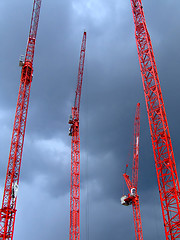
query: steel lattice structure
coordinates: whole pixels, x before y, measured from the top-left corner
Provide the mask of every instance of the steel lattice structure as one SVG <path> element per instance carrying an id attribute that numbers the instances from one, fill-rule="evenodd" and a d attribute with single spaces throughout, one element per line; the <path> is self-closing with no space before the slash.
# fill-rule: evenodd
<path id="1" fill-rule="evenodd" d="M 125 172 L 123 175 L 125 180 L 129 191 L 128 198 L 127 196 L 123 196 L 122 199 L 122 204 L 127 206 L 132 204 L 134 221 L 135 233 L 136 240 L 143 240 L 142 224 L 141 219 L 140 210 L 139 197 L 137 193 L 138 178 L 139 160 L 139 145 L 140 125 L 140 103 L 138 103 L 136 109 L 135 119 L 134 124 L 134 136 L 133 151 L 133 155 L 132 174 L 132 183 L 129 177 Z"/>
<path id="2" fill-rule="evenodd" d="M 180 237 L 180 190 L 178 177 L 176 167 L 172 145 L 169 130 L 165 109 L 162 94 L 158 75 L 155 60 L 152 46 L 150 36 L 148 32 L 144 15 L 143 8 L 141 0 L 131 0 L 131 4 L 135 27 L 135 35 L 141 72 L 144 91 L 149 123 L 151 136 L 154 155 L 160 198 L 166 239 L 170 240 L 179 239 Z"/>
<path id="3" fill-rule="evenodd" d="M 71 124 L 69 131 L 69 135 L 72 136 L 71 145 L 71 173 L 70 194 L 70 223 L 69 236 L 69 240 L 79 240 L 80 238 L 80 146 L 79 125 L 79 114 L 80 104 L 81 92 L 83 76 L 84 64 L 85 59 L 86 41 L 86 32 L 84 32 L 82 42 L 81 48 L 79 65 L 78 76 L 77 88 L 75 94 L 75 100 L 74 105 L 72 108 L 72 114 L 70 117 L 69 124 Z"/>
<path id="4" fill-rule="evenodd" d="M 20 170 L 25 132 L 27 116 L 29 100 L 31 85 L 33 73 L 33 64 L 35 44 L 38 25 L 39 17 L 40 12 L 41 0 L 34 0 L 32 16 L 28 42 L 26 52 L 25 60 L 22 64 L 22 68 L 20 84 L 16 110 L 14 123 L 12 136 L 10 150 L 9 158 L 6 176 L 2 207 L 0 211 L 0 239 L 5 240 L 5 239 L 12 240 L 13 238 L 15 219 L 16 211 L 17 191 L 19 183 Z"/>

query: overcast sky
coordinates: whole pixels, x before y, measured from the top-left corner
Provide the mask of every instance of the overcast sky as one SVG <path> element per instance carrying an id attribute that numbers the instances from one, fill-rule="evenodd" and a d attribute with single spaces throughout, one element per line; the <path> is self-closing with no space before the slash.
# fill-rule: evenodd
<path id="1" fill-rule="evenodd" d="M 84 29 L 87 33 L 87 45 L 80 111 L 81 163 L 81 240 L 106 240 L 135 239 L 132 207 L 125 207 L 120 204 L 120 197 L 128 192 L 122 177 L 128 159 L 128 155 L 132 138 L 136 105 L 139 101 L 141 105 L 140 150 L 138 192 L 140 196 L 140 204 L 144 239 L 151 240 L 165 239 L 157 182 L 149 128 L 134 33 L 134 26 L 130 0 L 60 0 L 42 0 L 41 10 L 34 59 L 34 75 L 32 84 L 20 179 L 17 206 L 17 211 L 14 235 L 14 240 L 41 240 L 57 239 L 65 240 L 69 239 L 70 193 L 70 165 L 71 139 L 68 135 L 68 120 L 74 100 L 77 78 L 81 43 Z M 1 126 L 0 137 L 0 194 L 2 197 L 4 185 L 20 79 L 21 70 L 18 66 L 19 56 L 25 53 L 29 30 L 33 0 L 0 0 L 0 25 L 1 33 L 0 44 L 1 48 L 0 61 L 0 122 Z M 178 173 L 180 174 L 180 124 L 180 94 L 180 43 L 180 0 L 158 0 L 143 0 L 144 11 L 154 51 L 172 140 Z M 127 172 L 131 177 L 131 165 Z"/>

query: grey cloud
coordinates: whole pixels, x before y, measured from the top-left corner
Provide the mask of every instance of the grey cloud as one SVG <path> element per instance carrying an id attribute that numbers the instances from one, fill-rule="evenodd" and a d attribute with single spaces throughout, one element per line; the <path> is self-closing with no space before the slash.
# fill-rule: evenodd
<path id="1" fill-rule="evenodd" d="M 87 32 L 87 46 L 80 112 L 81 162 L 81 235 L 88 240 L 86 213 L 86 192 L 88 187 L 89 207 L 88 223 L 89 229 L 89 239 L 127 239 L 134 238 L 134 231 L 132 209 L 121 206 L 119 200 L 123 191 L 123 174 L 127 160 L 130 142 L 132 138 L 135 110 L 137 102 L 141 102 L 140 164 L 139 171 L 139 190 L 143 229 L 146 239 L 157 239 L 164 238 L 164 231 L 158 193 L 156 176 L 146 108 L 134 34 L 134 28 L 130 2 L 113 0 L 107 1 L 42 1 L 42 5 L 35 52 L 34 67 L 34 75 L 31 92 L 21 172 L 14 240 L 31 239 L 42 239 L 57 238 L 67 239 L 69 235 L 69 199 L 70 177 L 70 152 L 58 151 L 54 143 L 50 143 L 51 139 L 56 139 L 58 144 L 64 143 L 63 148 L 70 148 L 70 138 L 68 134 L 68 119 L 74 99 L 77 77 L 81 41 L 84 28 Z M 143 0 L 145 15 L 152 42 L 158 69 L 178 170 L 180 165 L 179 156 L 179 101 L 179 41 L 180 33 L 179 22 L 180 1 L 151 1 Z M 25 50 L 28 34 L 33 1 L 19 1 L 9 3 L 3 0 L 2 13 L 0 24 L 2 36 L 0 43 L 2 49 L 0 57 L 1 64 L 0 69 L 1 83 L 0 94 L 1 134 L 1 158 L 0 176 L 2 191 L 3 187 L 18 90 L 20 77 L 20 69 L 18 69 L 18 58 Z M 36 145 L 42 141 L 46 141 L 47 145 Z M 72 4 L 77 4 L 81 9 L 75 9 Z M 84 4 L 92 4 L 91 10 Z M 3 116 L 3 110 L 9 114 Z M 127 174 L 131 174 L 130 166 Z M 97 3 L 97 9 L 92 7 Z M 102 13 L 99 9 L 103 6 Z"/>

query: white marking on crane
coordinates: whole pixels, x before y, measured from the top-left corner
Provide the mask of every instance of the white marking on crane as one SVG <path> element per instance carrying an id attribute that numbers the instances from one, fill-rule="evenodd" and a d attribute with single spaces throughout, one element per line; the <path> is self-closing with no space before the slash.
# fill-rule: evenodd
<path id="1" fill-rule="evenodd" d="M 139 137 L 137 137 L 136 140 L 136 155 L 138 155 L 138 147 Z"/>

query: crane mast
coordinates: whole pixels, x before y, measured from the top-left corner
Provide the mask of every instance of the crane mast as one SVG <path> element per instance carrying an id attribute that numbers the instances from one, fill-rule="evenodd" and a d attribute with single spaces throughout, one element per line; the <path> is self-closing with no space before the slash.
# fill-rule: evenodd
<path id="1" fill-rule="evenodd" d="M 86 32 L 84 32 L 82 42 L 81 48 L 79 65 L 78 76 L 77 88 L 75 94 L 75 100 L 74 105 L 72 108 L 72 115 L 70 116 L 69 123 L 70 124 L 69 135 L 72 136 L 71 145 L 71 172 L 70 193 L 70 223 L 69 236 L 69 240 L 79 240 L 80 238 L 80 146 L 79 125 L 79 114 L 80 104 L 81 92 L 83 76 L 84 64 L 85 59 L 86 39 Z"/>
<path id="2" fill-rule="evenodd" d="M 20 83 L 18 98 L 17 103 L 14 123 L 9 156 L 7 171 L 6 176 L 4 192 L 3 196 L 2 207 L 0 210 L 0 239 L 5 240 L 5 239 L 12 240 L 13 238 L 15 220 L 16 210 L 17 192 L 19 183 L 20 171 L 22 155 L 24 139 L 25 131 L 27 116 L 29 100 L 31 85 L 33 74 L 33 64 L 35 44 L 38 25 L 39 17 L 40 12 L 41 0 L 34 0 L 29 36 L 26 51 L 25 59 L 24 63 L 21 59 L 20 65 L 22 68 Z"/>
<path id="3" fill-rule="evenodd" d="M 144 91 L 149 123 L 152 143 L 155 162 L 158 183 L 161 205 L 164 224 L 166 240 L 180 239 L 180 190 L 178 176 L 174 156 L 168 125 L 159 79 L 152 46 L 150 36 L 148 32 L 144 15 L 143 8 L 141 0 L 131 0 L 131 4 L 133 16 L 135 27 L 135 36 L 139 60 Z"/>
<path id="4" fill-rule="evenodd" d="M 132 174 L 132 183 L 129 177 L 126 173 L 122 174 L 126 182 L 129 192 L 128 196 L 124 195 L 121 199 L 121 204 L 127 206 L 131 205 L 132 203 L 134 222 L 135 232 L 135 236 L 136 240 L 143 240 L 143 236 L 141 219 L 140 210 L 139 197 L 137 193 L 138 178 L 139 160 L 139 145 L 140 125 L 140 103 L 138 103 L 136 109 L 135 119 L 134 124 L 134 136 L 133 151 L 133 155 Z"/>

